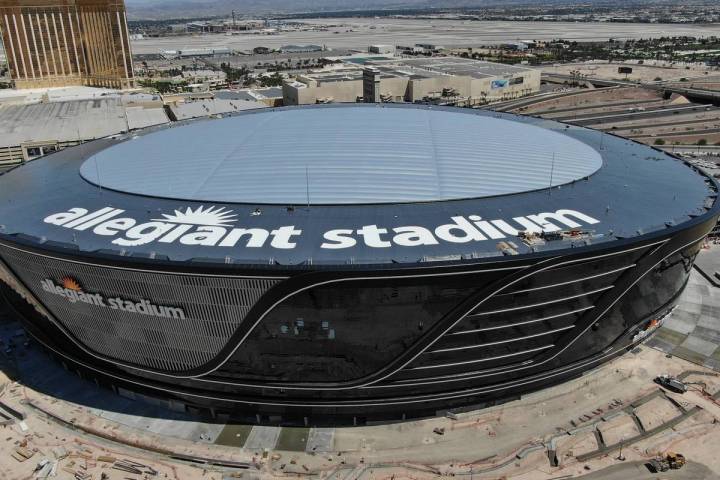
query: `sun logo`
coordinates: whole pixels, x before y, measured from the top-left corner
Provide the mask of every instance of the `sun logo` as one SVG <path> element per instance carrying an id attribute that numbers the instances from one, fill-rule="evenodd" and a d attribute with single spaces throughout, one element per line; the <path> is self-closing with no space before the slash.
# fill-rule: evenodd
<path id="1" fill-rule="evenodd" d="M 152 219 L 155 221 L 159 221 L 184 224 L 207 226 L 229 226 L 237 220 L 237 215 L 231 210 L 226 209 L 223 207 L 207 207 L 201 206 L 194 210 L 188 206 L 185 211 L 175 210 L 173 215 L 169 214 L 163 214 L 164 219 Z"/>
<path id="2" fill-rule="evenodd" d="M 65 277 L 63 278 L 62 279 L 62 284 L 65 289 L 67 289 L 79 292 L 82 291 L 82 288 L 78 282 L 78 281 L 70 277 Z"/>

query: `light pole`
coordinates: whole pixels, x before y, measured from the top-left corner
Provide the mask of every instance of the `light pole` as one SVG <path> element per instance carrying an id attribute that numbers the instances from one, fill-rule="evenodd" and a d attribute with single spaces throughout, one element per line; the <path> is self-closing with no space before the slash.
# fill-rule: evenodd
<path id="1" fill-rule="evenodd" d="M 624 444 L 625 439 L 625 435 L 623 435 L 621 440 L 620 447 L 619 456 L 618 454 L 617 460 L 621 461 L 625 461 L 627 459 L 623 456 L 622 451 Z"/>

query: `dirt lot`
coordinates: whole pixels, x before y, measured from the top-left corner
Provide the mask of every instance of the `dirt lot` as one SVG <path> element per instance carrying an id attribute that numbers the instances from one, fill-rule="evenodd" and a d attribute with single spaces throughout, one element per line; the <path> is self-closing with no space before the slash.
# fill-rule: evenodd
<path id="1" fill-rule="evenodd" d="M 396 424 L 336 429 L 328 451 L 303 451 L 286 442 L 279 442 L 273 450 L 235 448 L 155 435 L 95 415 L 85 407 L 48 396 L 2 378 L 0 384 L 5 384 L 0 401 L 26 413 L 26 420 L 4 427 L 0 442 L 0 480 L 28 479 L 42 460 L 57 461 L 57 480 L 72 480 L 78 473 L 89 480 L 100 480 L 103 472 L 109 480 L 152 480 L 156 479 L 197 480 L 217 480 L 242 477 L 260 479 L 293 478 L 379 479 L 400 478 L 429 479 L 470 474 L 477 479 L 547 480 L 588 474 L 618 464 L 616 448 L 582 462 L 576 457 L 596 451 L 599 446 L 591 429 L 597 428 L 609 446 L 638 435 L 640 431 L 624 411 L 637 398 L 658 391 L 650 379 L 660 371 L 674 373 L 699 367 L 644 347 L 640 353 L 627 355 L 582 378 L 532 394 L 503 406 L 458 415 L 458 419 L 436 418 Z M 707 472 L 720 472 L 720 459 L 716 454 L 716 445 L 720 444 L 720 407 L 693 391 L 677 399 L 688 407 L 701 404 L 703 409 L 670 428 L 626 446 L 623 453 L 629 461 L 644 461 L 669 449 L 685 453 L 697 465 L 686 470 L 697 477 L 667 477 L 704 479 Z M 638 410 L 642 423 L 655 429 L 680 412 L 669 407 L 667 398 L 660 395 Z M 171 457 L 178 454 L 245 462 L 248 468 L 240 470 L 180 461 Z M 711 375 L 701 377 L 709 393 L 720 389 L 720 377 Z M 549 465 L 546 445 L 554 445 L 557 437 L 558 467 Z M 577 435 L 568 436 L 567 431 L 580 421 Z M 437 427 L 446 429 L 442 435 L 432 432 Z M 134 467 L 143 473 L 131 473 Z"/>

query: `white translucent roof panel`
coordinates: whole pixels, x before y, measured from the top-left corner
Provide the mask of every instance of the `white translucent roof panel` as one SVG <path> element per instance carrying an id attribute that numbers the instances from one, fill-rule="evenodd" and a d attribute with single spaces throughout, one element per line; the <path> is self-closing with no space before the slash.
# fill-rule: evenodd
<path id="1" fill-rule="evenodd" d="M 357 204 L 419 202 L 482 197 L 517 193 L 545 188 L 568 183 L 590 175 L 602 166 L 601 154 L 587 144 L 551 130 L 486 115 L 419 108 L 389 108 L 349 106 L 338 108 L 298 108 L 247 114 L 166 129 L 115 145 L 92 156 L 81 166 L 81 175 L 88 181 L 123 192 L 180 199 L 225 203 L 303 204 L 314 204 Z"/>

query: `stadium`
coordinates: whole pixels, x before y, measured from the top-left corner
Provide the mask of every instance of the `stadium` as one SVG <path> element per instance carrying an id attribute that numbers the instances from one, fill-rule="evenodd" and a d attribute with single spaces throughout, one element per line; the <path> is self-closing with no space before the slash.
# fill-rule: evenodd
<path id="1" fill-rule="evenodd" d="M 307 418 L 354 422 L 407 418 L 491 405 L 579 376 L 635 347 L 661 325 L 683 290 L 697 253 L 718 218 L 717 184 L 699 170 L 662 151 L 601 132 L 545 120 L 479 110 L 413 105 L 341 104 L 246 111 L 220 119 L 193 121 L 98 140 L 42 157 L 0 175 L 0 290 L 32 336 L 71 370 L 121 393 L 159 398 L 176 408 L 293 423 Z"/>

